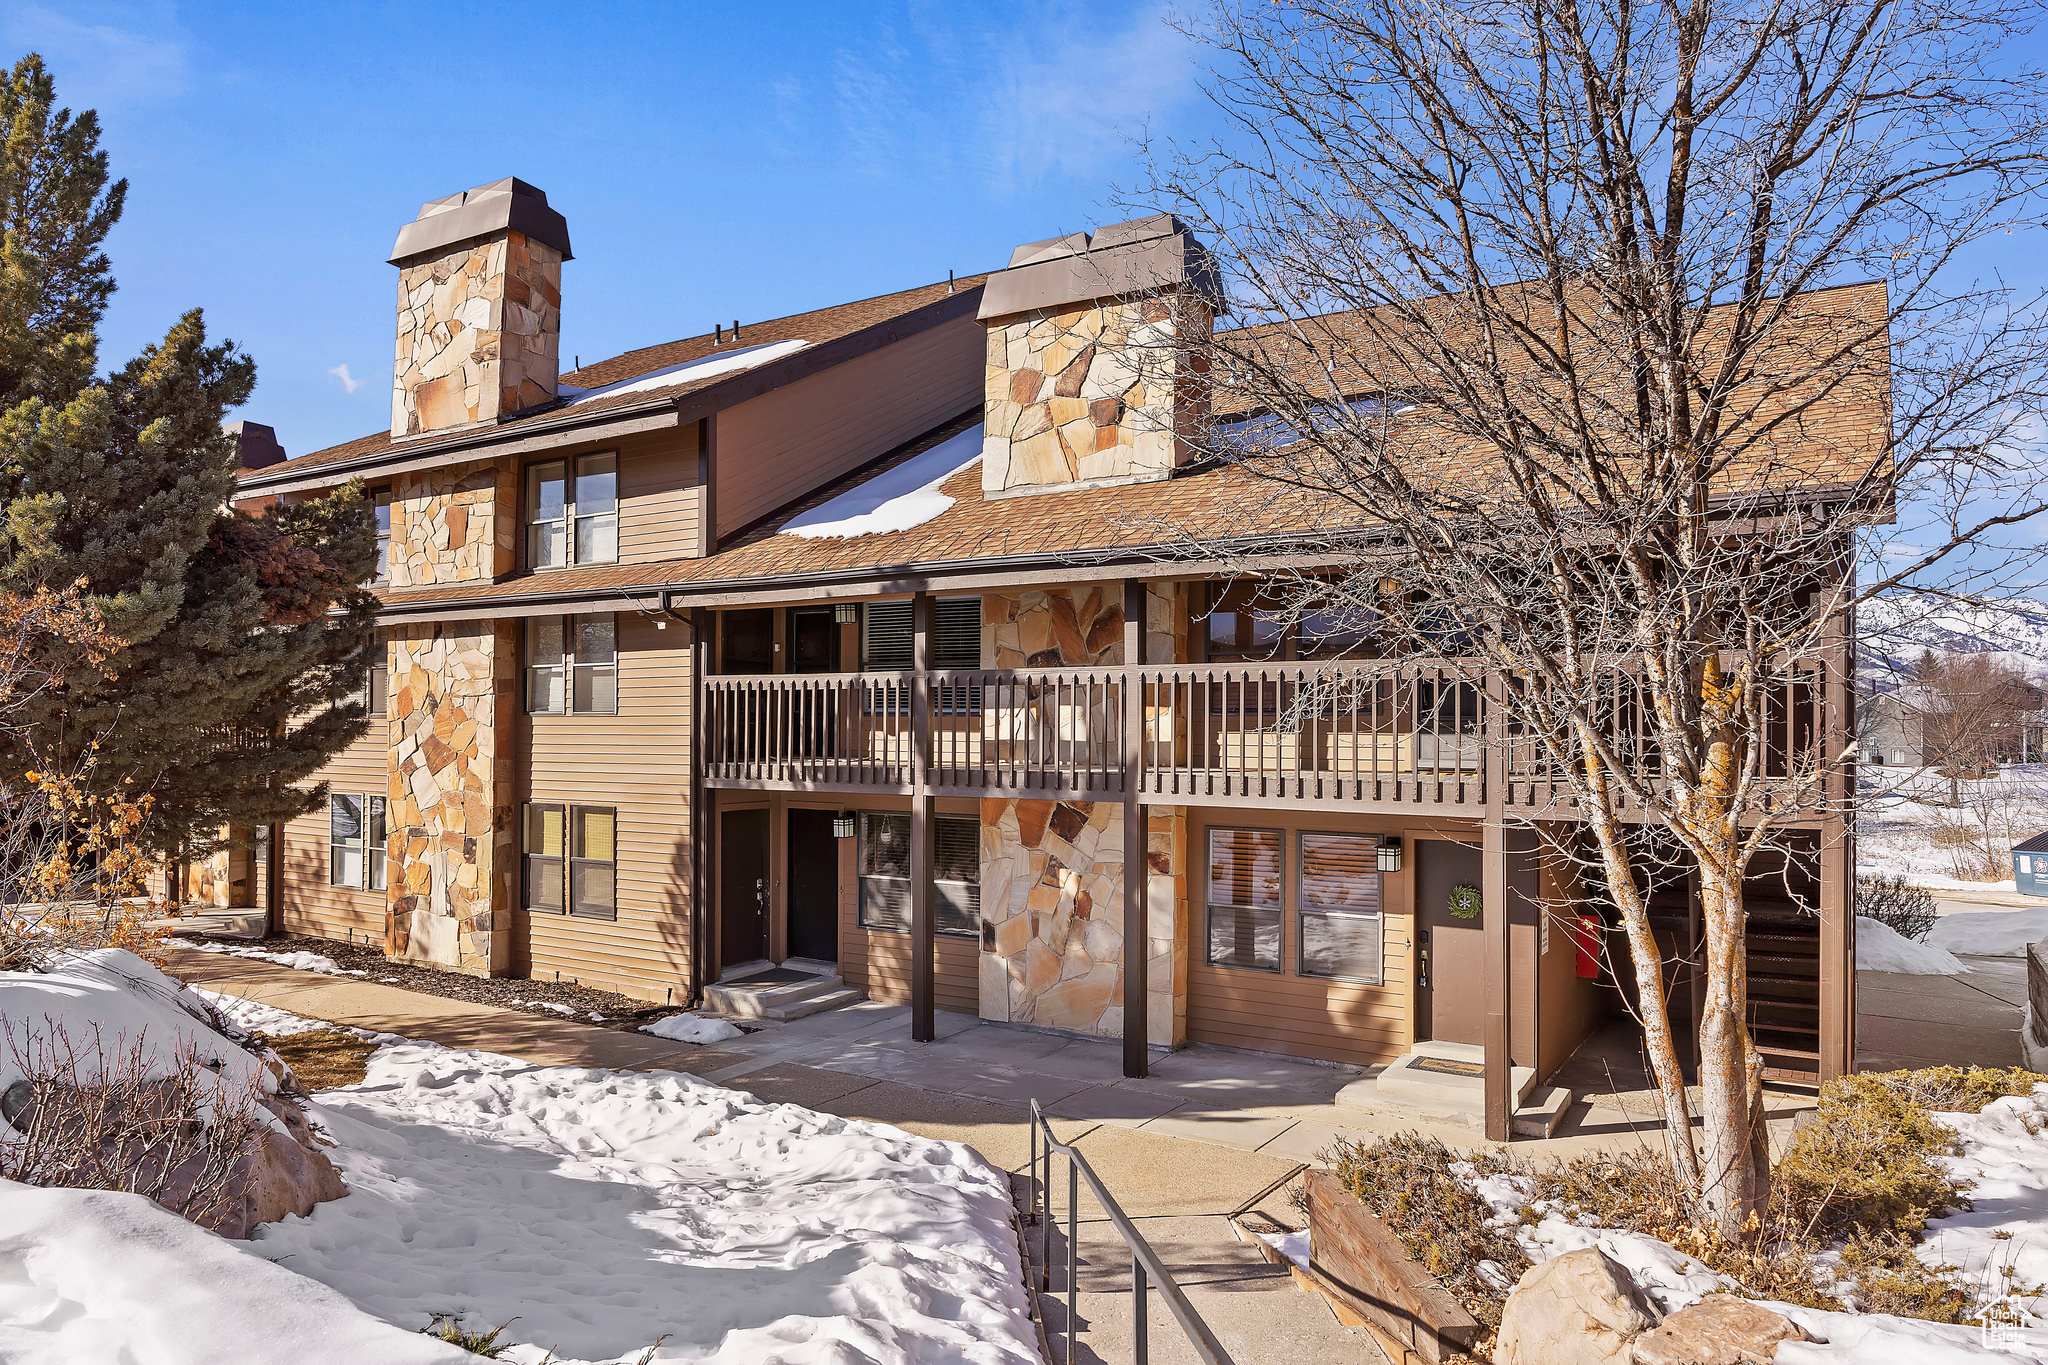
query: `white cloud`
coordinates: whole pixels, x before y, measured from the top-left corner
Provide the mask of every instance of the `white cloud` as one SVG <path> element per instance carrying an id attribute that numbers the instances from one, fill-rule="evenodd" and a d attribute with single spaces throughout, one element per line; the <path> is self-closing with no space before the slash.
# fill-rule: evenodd
<path id="1" fill-rule="evenodd" d="M 345 392 L 352 395 L 361 387 L 363 382 L 352 377 L 348 366 L 344 363 L 331 368 L 326 372 L 337 377 L 344 386 Z"/>

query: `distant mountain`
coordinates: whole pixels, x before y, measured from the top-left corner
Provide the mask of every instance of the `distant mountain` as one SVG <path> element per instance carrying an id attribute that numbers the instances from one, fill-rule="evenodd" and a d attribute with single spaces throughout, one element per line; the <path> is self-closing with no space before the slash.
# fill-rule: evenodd
<path id="1" fill-rule="evenodd" d="M 1886 598 L 1860 608 L 1858 622 L 1862 635 L 1858 669 L 1866 688 L 1887 692 L 1899 681 L 1924 649 L 1940 652 L 1993 654 L 2021 669 L 2030 681 L 2048 686 L 2048 603 L 2018 598 L 1981 606 L 1962 606 L 1927 598 Z"/>

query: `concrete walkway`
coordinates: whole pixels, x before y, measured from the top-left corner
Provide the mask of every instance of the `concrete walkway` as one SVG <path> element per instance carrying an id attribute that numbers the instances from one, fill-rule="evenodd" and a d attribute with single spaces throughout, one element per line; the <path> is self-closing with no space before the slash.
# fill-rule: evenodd
<path id="1" fill-rule="evenodd" d="M 1964 957 L 1969 972 L 1956 976 L 1917 975 L 1861 971 L 1857 973 L 1857 1064 L 1859 1070 L 1896 1070 L 1941 1065 L 2002 1067 L 2022 1064 L 2019 1035 L 2027 992 L 2026 962 L 2016 958 Z"/>

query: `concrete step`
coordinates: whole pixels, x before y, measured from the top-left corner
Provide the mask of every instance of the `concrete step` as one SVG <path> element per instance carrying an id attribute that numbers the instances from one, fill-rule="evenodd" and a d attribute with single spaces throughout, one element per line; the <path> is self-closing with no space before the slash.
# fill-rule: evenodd
<path id="1" fill-rule="evenodd" d="M 722 1014 L 741 1019 L 787 1021 L 855 1002 L 866 997 L 861 991 L 846 986 L 841 977 L 836 972 L 805 977 L 800 980 L 775 983 L 750 983 L 742 981 L 724 981 L 705 987 L 705 1003 Z"/>

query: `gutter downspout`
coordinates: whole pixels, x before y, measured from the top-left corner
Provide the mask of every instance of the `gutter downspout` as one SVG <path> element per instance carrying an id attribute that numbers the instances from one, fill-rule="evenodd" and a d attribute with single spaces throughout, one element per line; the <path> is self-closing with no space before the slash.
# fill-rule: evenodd
<path id="1" fill-rule="evenodd" d="M 709 855 L 712 814 L 708 808 L 708 790 L 704 783 L 703 745 L 706 728 L 703 715 L 704 677 L 710 663 L 708 625 L 711 612 L 701 607 L 689 611 L 691 724 L 689 801 L 691 845 L 690 931 L 690 960 L 686 1008 L 695 1009 L 701 1002 L 706 975 L 705 954 L 707 907 L 710 883 Z"/>

